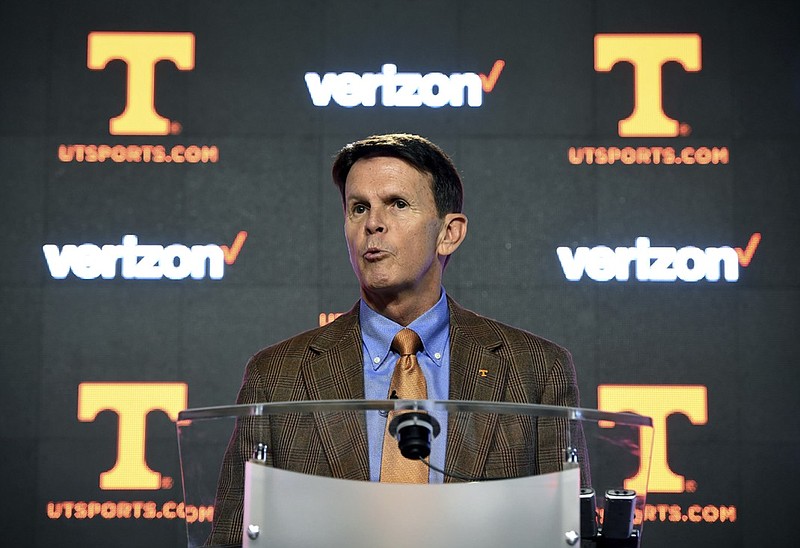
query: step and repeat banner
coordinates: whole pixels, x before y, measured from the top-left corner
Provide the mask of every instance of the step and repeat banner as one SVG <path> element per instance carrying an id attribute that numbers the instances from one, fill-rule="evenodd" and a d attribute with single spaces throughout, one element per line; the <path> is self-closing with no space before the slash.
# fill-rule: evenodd
<path id="1" fill-rule="evenodd" d="M 651 415 L 655 424 L 650 494 L 643 516 L 647 546 L 759 546 L 787 538 L 800 459 L 798 350 L 800 155 L 800 10 L 794 3 L 551 1 L 255 1 L 20 3 L 0 7 L 0 166 L 2 170 L 0 316 L 2 484 L 0 511 L 4 539 L 26 546 L 175 546 L 184 543 L 183 523 L 214 519 L 209 507 L 183 506 L 174 419 L 182 408 L 233 404 L 247 359 L 264 346 L 330 321 L 357 301 L 358 287 L 347 260 L 340 199 L 329 173 L 332 156 L 346 143 L 379 132 L 411 132 L 427 136 L 450 153 L 464 178 L 470 234 L 446 270 L 446 290 L 466 307 L 556 341 L 573 351 L 584 406 Z"/>

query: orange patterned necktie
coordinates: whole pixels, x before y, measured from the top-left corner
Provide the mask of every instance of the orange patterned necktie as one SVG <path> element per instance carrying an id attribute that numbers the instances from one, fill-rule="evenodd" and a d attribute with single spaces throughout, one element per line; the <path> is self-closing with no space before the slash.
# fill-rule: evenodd
<path id="1" fill-rule="evenodd" d="M 422 349 L 423 345 L 417 333 L 410 329 L 404 327 L 395 337 L 392 342 L 391 348 L 401 355 L 395 366 L 390 385 L 389 394 L 396 393 L 398 399 L 412 399 L 416 400 L 427 399 L 427 388 L 425 378 L 415 354 Z M 388 426 L 396 412 L 390 412 L 387 421 L 387 426 L 384 437 L 380 479 L 381 482 L 402 483 L 428 483 L 429 475 L 427 466 L 422 462 L 408 459 L 401 455 L 396 439 L 390 436 L 388 432 Z"/>

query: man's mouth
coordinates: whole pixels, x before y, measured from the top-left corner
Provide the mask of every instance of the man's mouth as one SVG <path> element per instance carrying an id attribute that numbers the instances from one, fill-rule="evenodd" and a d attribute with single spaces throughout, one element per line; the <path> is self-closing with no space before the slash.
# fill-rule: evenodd
<path id="1" fill-rule="evenodd" d="M 362 255 L 365 260 L 370 261 L 376 261 L 382 258 L 386 255 L 386 251 L 376 247 L 369 247 Z"/>

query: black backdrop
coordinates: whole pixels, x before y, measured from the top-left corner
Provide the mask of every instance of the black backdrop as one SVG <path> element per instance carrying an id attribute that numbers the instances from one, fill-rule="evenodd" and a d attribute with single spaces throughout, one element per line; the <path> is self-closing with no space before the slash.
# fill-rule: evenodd
<path id="1" fill-rule="evenodd" d="M 649 411 L 655 404 L 648 390 L 664 388 L 668 461 L 679 482 L 649 495 L 648 546 L 759 546 L 790 537 L 800 446 L 795 358 L 798 348 L 798 180 L 800 133 L 800 13 L 793 2 L 432 1 L 319 1 L 4 3 L 0 11 L 0 167 L 2 171 L 0 301 L 2 493 L 0 507 L 4 538 L 33 546 L 173 546 L 181 543 L 179 468 L 172 415 L 181 408 L 233 403 L 247 357 L 263 346 L 320 324 L 320 315 L 348 310 L 358 296 L 343 240 L 339 196 L 329 177 L 330 158 L 343 144 L 372 133 L 403 130 L 428 136 L 451 154 L 464 177 L 470 235 L 447 270 L 446 288 L 465 306 L 557 341 L 574 352 L 584 406 Z M 164 60 L 155 67 L 154 109 L 168 121 L 166 133 L 147 129 L 111 133 L 108 121 L 126 109 L 127 64 L 119 59 L 93 70 L 87 61 L 90 32 L 180 33 L 194 63 Z M 666 61 L 660 87 L 639 82 L 640 102 L 655 105 L 659 88 L 666 117 L 680 122 L 675 136 L 619 135 L 618 122 L 633 112 L 635 72 L 623 59 L 607 71 L 595 68 L 595 37 L 635 34 L 626 55 L 644 55 L 654 34 L 699 36 L 700 70 Z M 425 76 L 420 107 L 376 105 L 342 108 L 335 99 L 349 100 L 385 64 Z M 645 255 L 628 268 L 616 264 L 641 236 L 674 257 L 673 281 L 647 280 Z M 481 106 L 426 106 L 451 85 L 455 74 L 482 74 Z M 734 279 L 707 279 L 709 248 L 726 248 Z M 100 474 L 112 468 L 123 451 L 132 471 L 114 488 L 100 488 Z M 329 106 L 315 106 L 304 76 L 315 72 L 334 94 Z M 211 244 L 211 257 L 193 272 L 193 246 Z M 128 40 L 117 53 L 127 57 L 151 50 Z M 135 267 L 130 256 L 139 251 L 163 262 Z M 620 394 L 612 403 L 597 401 L 603 389 Z M 132 419 L 120 437 L 119 412 Z M 153 472 L 146 481 L 137 448 Z"/>

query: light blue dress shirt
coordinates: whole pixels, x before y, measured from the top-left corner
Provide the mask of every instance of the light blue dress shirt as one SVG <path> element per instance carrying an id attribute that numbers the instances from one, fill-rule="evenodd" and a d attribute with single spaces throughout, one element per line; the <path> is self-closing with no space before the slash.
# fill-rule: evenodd
<path id="1" fill-rule="evenodd" d="M 416 354 L 426 380 L 428 400 L 446 400 L 449 396 L 449 310 L 445 292 L 443 287 L 439 301 L 431 308 L 407 326 L 418 334 L 423 344 L 423 350 Z M 363 345 L 365 399 L 387 399 L 394 366 L 400 355 L 391 350 L 392 339 L 404 327 L 372 310 L 362 299 L 360 303 L 360 323 Z M 366 417 L 370 464 L 370 480 L 379 481 L 383 442 L 386 419 L 379 411 L 366 411 Z M 442 469 L 445 461 L 447 418 L 445 413 L 432 413 L 441 425 L 441 432 L 432 442 L 430 461 L 433 466 Z M 430 483 L 441 483 L 443 479 L 441 474 L 431 470 Z"/>

